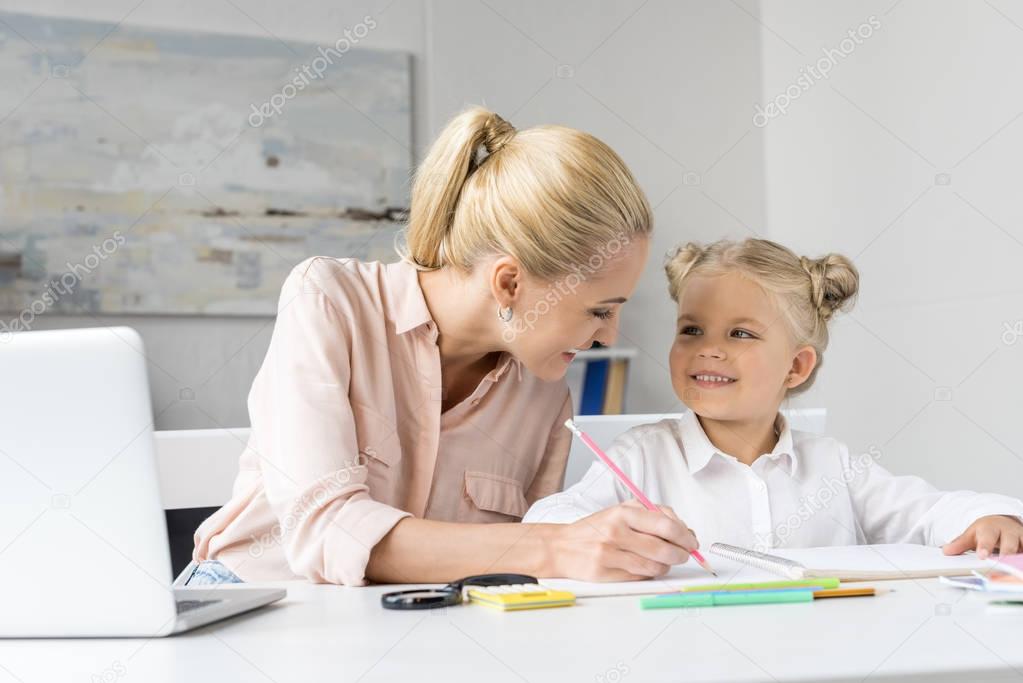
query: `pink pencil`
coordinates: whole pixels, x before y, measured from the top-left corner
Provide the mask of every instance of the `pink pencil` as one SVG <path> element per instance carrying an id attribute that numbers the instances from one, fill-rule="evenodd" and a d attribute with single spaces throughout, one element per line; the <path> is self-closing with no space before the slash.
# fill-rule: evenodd
<path id="1" fill-rule="evenodd" d="M 582 440 L 585 445 L 605 464 L 647 509 L 657 512 L 661 512 L 628 477 L 585 432 L 578 428 L 572 419 L 568 419 L 565 423 L 566 427 Z M 704 569 L 716 577 L 718 575 L 710 566 L 699 551 L 694 550 L 689 553 Z"/>

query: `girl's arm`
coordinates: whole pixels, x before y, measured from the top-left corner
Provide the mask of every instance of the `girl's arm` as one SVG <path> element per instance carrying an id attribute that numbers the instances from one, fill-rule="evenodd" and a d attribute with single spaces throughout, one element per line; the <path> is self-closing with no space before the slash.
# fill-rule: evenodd
<path id="1" fill-rule="evenodd" d="M 843 461 L 849 473 L 849 489 L 856 517 L 869 543 L 916 543 L 941 547 L 963 534 L 965 530 L 982 517 L 1001 514 L 1023 520 L 1023 501 L 1004 495 L 963 490 L 955 491 L 940 491 L 918 476 L 896 476 L 880 465 L 866 454 L 850 458 L 847 448 L 842 445 Z"/>
<path id="2" fill-rule="evenodd" d="M 582 479 L 564 491 L 546 497 L 533 504 L 522 520 L 526 523 L 569 523 L 631 499 L 631 494 L 603 462 L 595 461 Z M 607 451 L 608 456 L 642 489 L 644 485 L 644 471 L 641 446 L 633 436 L 627 433 L 618 438 Z"/>

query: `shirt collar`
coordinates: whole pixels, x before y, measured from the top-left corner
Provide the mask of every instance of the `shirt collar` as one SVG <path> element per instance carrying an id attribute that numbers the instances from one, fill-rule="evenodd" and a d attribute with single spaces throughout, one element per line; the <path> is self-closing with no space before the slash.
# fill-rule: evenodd
<path id="1" fill-rule="evenodd" d="M 388 302 L 390 317 L 394 321 L 396 334 L 401 335 L 427 324 L 435 340 L 438 333 L 437 329 L 422 292 L 418 277 L 418 270 L 409 262 L 403 260 L 383 265 L 388 288 Z M 522 363 L 508 352 L 502 352 L 493 370 L 484 377 L 487 381 L 496 382 L 514 364 L 518 381 L 522 381 Z"/>
<path id="2" fill-rule="evenodd" d="M 416 268 L 406 261 L 384 264 L 388 292 L 389 314 L 395 325 L 395 332 L 400 335 L 433 321 L 421 289 Z"/>
<path id="3" fill-rule="evenodd" d="M 691 473 L 696 473 L 705 467 L 715 455 L 731 458 L 733 457 L 723 453 L 710 441 L 693 410 L 688 410 L 680 419 L 680 432 L 686 460 Z M 776 461 L 782 458 L 788 466 L 789 475 L 795 475 L 798 463 L 793 446 L 791 430 L 785 417 L 780 412 L 776 417 L 775 428 L 779 435 L 777 442 L 772 452 L 763 456 Z"/>
<path id="4" fill-rule="evenodd" d="M 502 352 L 493 370 L 486 375 L 484 379 L 495 383 L 502 375 L 506 373 L 513 364 L 516 369 L 518 381 L 522 382 L 522 363 L 508 352 Z"/>

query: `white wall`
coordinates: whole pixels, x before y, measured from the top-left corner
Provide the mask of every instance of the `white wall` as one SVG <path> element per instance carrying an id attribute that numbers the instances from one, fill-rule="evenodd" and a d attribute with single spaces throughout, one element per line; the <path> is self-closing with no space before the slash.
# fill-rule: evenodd
<path id="1" fill-rule="evenodd" d="M 1020 153 L 1023 146 L 1023 9 L 1017 4 L 918 0 L 829 3 L 764 0 L 764 100 L 773 99 L 799 76 L 799 72 L 874 14 L 881 28 L 834 66 L 829 78 L 811 87 L 765 127 L 768 229 L 770 236 L 808 254 L 837 250 L 855 259 L 862 275 L 862 295 L 852 314 L 838 321 L 818 386 L 801 403 L 828 406 L 830 431 L 860 451 L 877 445 L 891 470 L 922 474 L 941 487 L 966 486 L 1023 495 L 1023 422 L 1020 418 L 1019 382 L 1023 374 L 1023 337 L 1013 346 L 1003 342 L 1004 325 L 1023 319 L 1023 288 L 1019 276 L 1023 253 Z"/>

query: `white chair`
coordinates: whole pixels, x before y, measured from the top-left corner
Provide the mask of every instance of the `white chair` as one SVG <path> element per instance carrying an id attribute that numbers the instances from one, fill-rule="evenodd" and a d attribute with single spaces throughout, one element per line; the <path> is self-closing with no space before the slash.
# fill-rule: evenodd
<path id="1" fill-rule="evenodd" d="M 606 451 L 618 436 L 631 428 L 642 424 L 658 422 L 663 419 L 681 417 L 680 413 L 670 414 L 581 415 L 574 418 L 575 423 Z M 788 409 L 781 411 L 787 418 L 792 429 L 819 434 L 824 434 L 826 427 L 826 409 Z M 566 488 L 581 480 L 596 458 L 580 440 L 574 438 L 572 444 L 566 471 L 564 487 Z"/>
<path id="2" fill-rule="evenodd" d="M 246 428 L 161 431 L 155 432 L 154 439 L 162 503 L 165 513 L 171 555 L 172 573 L 177 574 L 191 561 L 194 532 L 206 517 L 230 499 L 239 463 L 239 457 L 248 439 L 250 430 Z"/>
<path id="3" fill-rule="evenodd" d="M 155 431 L 155 447 L 163 508 L 167 510 L 220 507 L 230 499 L 235 478 L 238 472 L 239 458 L 249 437 L 250 428 Z"/>
<path id="4" fill-rule="evenodd" d="M 241 453 L 249 437 L 250 428 L 180 430 L 155 432 L 155 445 L 162 501 L 166 514 L 174 574 L 179 572 L 191 558 L 193 532 L 205 517 L 230 499 Z M 616 415 L 576 416 L 575 422 L 605 449 L 621 434 L 636 425 L 658 421 L 678 414 L 630 414 Z M 578 439 L 573 439 L 565 476 L 565 488 L 581 480 L 595 458 Z M 793 428 L 822 434 L 825 429 L 826 411 L 822 409 L 783 410 Z"/>
<path id="5" fill-rule="evenodd" d="M 250 428 L 161 431 L 154 433 L 163 507 L 169 510 L 218 507 L 230 499 L 234 480 L 238 470 L 238 459 L 249 437 Z M 622 433 L 635 426 L 668 418 L 678 418 L 680 414 L 577 415 L 575 422 L 605 449 Z M 796 409 L 783 411 L 793 429 L 822 434 L 826 426 L 826 409 Z M 565 477 L 565 487 L 570 486 L 581 479 L 595 458 L 580 440 L 573 439 Z"/>

